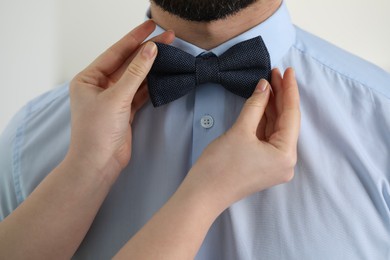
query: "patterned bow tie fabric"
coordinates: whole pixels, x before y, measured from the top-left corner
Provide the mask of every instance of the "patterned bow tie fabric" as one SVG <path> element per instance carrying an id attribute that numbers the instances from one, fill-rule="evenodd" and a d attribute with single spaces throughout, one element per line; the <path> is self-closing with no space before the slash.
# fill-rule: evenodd
<path id="1" fill-rule="evenodd" d="M 199 85 L 205 83 L 215 83 L 220 84 L 229 91 L 244 98 L 250 98 L 260 79 L 264 78 L 270 81 L 271 71 L 270 56 L 261 36 L 259 36 L 237 44 L 218 57 L 214 54 L 210 52 L 196 57 L 175 47 L 166 44 L 156 43 L 158 48 L 158 54 L 150 72 L 147 78 L 150 97 L 152 102 L 155 107 L 161 106 L 177 99 L 187 94 Z"/>

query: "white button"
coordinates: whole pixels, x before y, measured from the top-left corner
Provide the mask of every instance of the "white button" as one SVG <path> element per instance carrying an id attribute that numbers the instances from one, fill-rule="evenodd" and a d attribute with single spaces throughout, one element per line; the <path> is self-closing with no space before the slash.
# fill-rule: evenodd
<path id="1" fill-rule="evenodd" d="M 200 123 L 201 121 L 201 126 L 206 129 L 208 129 L 212 127 L 213 127 L 214 123 L 214 121 L 213 117 L 209 115 L 206 115 L 202 117 Z"/>

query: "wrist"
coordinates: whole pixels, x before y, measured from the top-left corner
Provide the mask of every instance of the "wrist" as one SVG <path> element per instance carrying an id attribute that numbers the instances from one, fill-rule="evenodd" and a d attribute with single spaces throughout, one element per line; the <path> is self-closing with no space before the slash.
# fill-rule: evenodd
<path id="1" fill-rule="evenodd" d="M 98 163 L 87 156 L 79 154 L 79 153 L 69 150 L 67 154 L 62 163 L 63 164 L 74 172 L 84 175 L 85 177 L 89 177 L 104 182 L 111 186 L 116 180 L 120 173 L 121 169 L 118 163 L 112 162 L 108 160 L 100 160 Z"/>
<path id="2" fill-rule="evenodd" d="M 212 187 L 216 185 L 214 185 L 207 180 L 201 177 L 205 177 L 194 171 L 191 168 L 191 170 L 179 188 L 177 192 L 181 196 L 194 203 L 206 213 L 211 215 L 212 217 L 216 218 L 226 209 L 231 205 L 224 197 L 221 192 L 218 191 L 217 187 Z"/>

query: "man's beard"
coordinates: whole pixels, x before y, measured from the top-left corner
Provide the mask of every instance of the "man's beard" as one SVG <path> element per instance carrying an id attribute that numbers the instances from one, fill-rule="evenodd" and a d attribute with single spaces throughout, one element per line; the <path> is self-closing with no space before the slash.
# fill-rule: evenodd
<path id="1" fill-rule="evenodd" d="M 259 0 L 151 0 L 153 2 L 164 10 L 183 19 L 191 21 L 203 22 L 207 22 L 219 20 L 235 14 L 241 10 L 247 7 Z"/>

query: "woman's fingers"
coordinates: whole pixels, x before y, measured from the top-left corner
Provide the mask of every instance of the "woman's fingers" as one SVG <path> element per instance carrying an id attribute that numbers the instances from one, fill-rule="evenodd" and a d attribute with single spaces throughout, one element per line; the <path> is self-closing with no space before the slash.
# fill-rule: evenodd
<path id="1" fill-rule="evenodd" d="M 282 83 L 283 79 L 280 70 L 277 68 L 276 68 L 272 70 L 272 79 L 271 83 L 273 92 L 275 99 L 275 110 L 277 114 L 280 114 L 282 110 L 282 101 L 281 96 L 283 95 L 279 95 L 282 91 Z"/>
<path id="2" fill-rule="evenodd" d="M 151 42 L 148 42 L 142 46 L 140 50 L 135 57 L 131 62 L 125 71 L 122 76 L 112 89 L 112 91 L 119 91 L 119 96 L 126 97 L 124 100 L 132 101 L 134 96 L 138 89 L 141 85 L 149 72 L 152 66 L 157 54 L 157 47 L 155 43 Z"/>
<path id="3" fill-rule="evenodd" d="M 132 102 L 131 112 L 130 119 L 130 125 L 133 122 L 135 115 L 138 111 L 149 99 L 149 94 L 147 86 L 145 81 L 137 91 Z"/>
<path id="4" fill-rule="evenodd" d="M 264 138 L 259 140 L 263 140 L 268 141 L 270 137 L 274 132 L 277 117 L 276 106 L 276 98 L 274 93 L 273 86 L 272 86 L 269 100 L 268 105 L 265 111 L 265 115 L 264 118 L 266 118 L 267 124 L 265 125 L 264 132 Z"/>
<path id="5" fill-rule="evenodd" d="M 251 97 L 247 100 L 242 109 L 240 115 L 237 120 L 237 126 L 244 127 L 242 128 L 249 129 L 255 136 L 259 125 L 269 100 L 270 88 L 269 84 L 266 80 L 262 79 L 258 84 L 254 92 Z"/>
<path id="6" fill-rule="evenodd" d="M 97 58 L 92 64 L 88 66 L 86 70 L 96 71 L 104 75 L 108 75 L 112 73 L 118 69 L 127 59 L 140 45 L 154 30 L 156 25 L 152 20 L 148 20 L 133 30 L 112 46 Z"/>
<path id="7" fill-rule="evenodd" d="M 117 82 L 124 72 L 136 54 L 136 52 L 134 52 L 115 72 L 110 75 L 110 80 L 113 82 Z M 161 43 L 168 44 L 172 43 L 175 38 L 175 35 L 173 31 L 167 31 L 149 40 L 150 41 L 157 42 Z"/>
<path id="8" fill-rule="evenodd" d="M 150 39 L 149 41 L 157 42 L 166 44 L 170 44 L 174 41 L 175 37 L 174 31 L 170 30 L 167 31 Z"/>
<path id="9" fill-rule="evenodd" d="M 280 100 L 281 104 L 277 104 L 278 108 L 277 123 L 275 126 L 275 132 L 270 138 L 269 142 L 281 150 L 288 152 L 292 149 L 296 150 L 300 126 L 299 92 L 293 69 L 289 67 L 284 74 L 281 86 L 276 95 L 278 95 L 277 100 Z"/>

